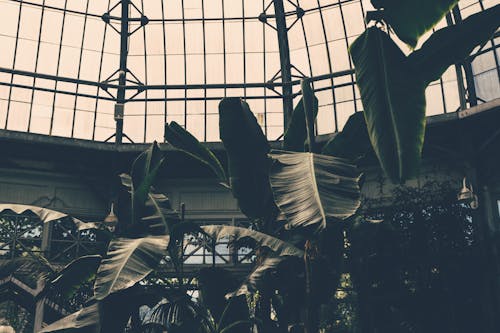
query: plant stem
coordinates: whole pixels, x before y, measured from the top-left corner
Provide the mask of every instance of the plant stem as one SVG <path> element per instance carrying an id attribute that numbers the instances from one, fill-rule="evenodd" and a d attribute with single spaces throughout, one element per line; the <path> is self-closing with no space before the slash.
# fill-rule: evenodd
<path id="1" fill-rule="evenodd" d="M 315 151 L 315 140 L 314 107 L 314 95 L 310 85 L 310 79 L 304 79 L 301 83 L 304 111 L 306 123 L 308 139 L 308 146 L 309 152 L 314 153 Z"/>
<path id="2" fill-rule="evenodd" d="M 315 305 L 314 292 L 313 278 L 314 268 L 314 260 L 316 256 L 317 252 L 317 245 L 312 242 L 311 240 L 307 240 L 305 246 L 304 261 L 305 269 L 306 291 L 306 307 L 304 325 L 305 330 L 303 331 L 306 333 L 318 333 L 317 316 L 317 309 Z"/>

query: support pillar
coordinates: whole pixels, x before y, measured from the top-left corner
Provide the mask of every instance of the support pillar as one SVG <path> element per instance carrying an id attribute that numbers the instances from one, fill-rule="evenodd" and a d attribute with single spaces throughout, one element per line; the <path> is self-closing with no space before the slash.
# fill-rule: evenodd
<path id="1" fill-rule="evenodd" d="M 117 96 L 115 108 L 116 133 L 115 140 L 115 144 L 121 144 L 123 141 L 123 122 L 125 98 L 125 93 L 126 77 L 128 69 L 127 68 L 128 47 L 129 31 L 129 0 L 121 0 L 120 37 L 120 64 L 118 73 L 119 77 L 118 76 L 119 87 L 117 91 Z"/>
<path id="2" fill-rule="evenodd" d="M 471 62 L 469 59 L 463 61 L 462 65 L 464 69 L 467 86 L 468 98 L 469 106 L 472 107 L 478 105 L 478 99 L 475 86 L 475 82 Z M 462 18 L 460 10 L 457 5 L 453 8 L 452 13 L 456 24 L 462 23 Z"/>
<path id="3" fill-rule="evenodd" d="M 43 328 L 44 317 L 45 301 L 45 297 L 37 300 L 35 307 L 34 332 L 37 332 Z M 48 223 L 43 223 L 42 236 L 41 248 L 41 252 L 43 256 L 48 257 L 50 248 L 50 243 L 52 227 L 52 223 L 50 222 Z M 43 278 L 39 278 L 37 282 L 37 287 L 36 289 L 37 293 L 43 289 L 45 285 L 45 281 Z"/>
<path id="4" fill-rule="evenodd" d="M 286 17 L 284 9 L 283 0 L 273 0 L 276 20 L 276 28 L 278 37 L 278 41 L 281 69 L 281 74 L 283 86 L 282 90 L 283 100 L 284 122 L 284 130 L 286 131 L 288 124 L 291 119 L 293 108 L 292 82 L 291 67 L 290 54 L 288 36 L 287 32 Z"/>

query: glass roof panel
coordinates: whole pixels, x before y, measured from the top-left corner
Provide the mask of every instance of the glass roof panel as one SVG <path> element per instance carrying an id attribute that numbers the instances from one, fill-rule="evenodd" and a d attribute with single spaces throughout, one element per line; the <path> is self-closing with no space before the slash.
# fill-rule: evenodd
<path id="1" fill-rule="evenodd" d="M 365 28 L 364 16 L 372 7 L 369 0 L 283 0 L 288 42 L 292 87 L 291 96 L 282 89 L 283 84 L 282 61 L 278 31 L 283 32 L 276 19 L 274 0 L 133 0 L 128 7 L 127 50 L 121 49 L 122 0 L 0 0 L 0 128 L 52 135 L 102 141 L 111 139 L 116 130 L 114 115 L 119 90 L 124 90 L 124 141 L 142 142 L 163 141 L 164 122 L 177 121 L 201 140 L 218 141 L 218 101 L 225 96 L 240 96 L 246 98 L 269 139 L 274 141 L 283 134 L 283 111 L 290 99 L 297 103 L 300 77 L 314 77 L 314 88 L 319 99 L 318 134 L 330 133 L 341 129 L 351 114 L 362 109 L 348 51 L 349 46 Z M 498 36 L 472 62 L 472 72 L 476 79 L 475 89 L 481 102 L 500 97 Z M 428 115 L 456 111 L 460 105 L 456 68 L 450 68 L 442 78 L 427 89 Z M 458 4 L 463 17 L 497 4 L 498 0 L 463 0 Z M 126 57 L 126 89 L 119 89 L 119 68 Z M 444 19 L 440 27 L 447 25 Z"/>

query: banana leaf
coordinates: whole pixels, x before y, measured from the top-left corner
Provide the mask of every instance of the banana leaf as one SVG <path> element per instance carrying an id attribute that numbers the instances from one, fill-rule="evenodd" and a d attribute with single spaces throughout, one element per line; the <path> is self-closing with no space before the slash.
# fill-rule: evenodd
<path id="1" fill-rule="evenodd" d="M 217 322 L 216 329 L 214 333 L 232 333 L 249 332 L 253 321 L 250 318 L 249 312 L 249 308 L 246 296 L 239 297 L 233 297 L 229 299 L 221 317 Z"/>
<path id="2" fill-rule="evenodd" d="M 167 249 L 169 238 L 168 236 L 151 236 L 142 238 L 133 239 L 119 238 L 114 240 L 110 243 L 106 257 L 103 259 L 98 271 L 96 281 L 94 286 L 95 300 L 102 300 L 114 293 L 131 287 L 144 278 L 157 267 L 163 257 L 168 254 Z"/>
<path id="3" fill-rule="evenodd" d="M 378 9 L 383 9 L 381 14 L 384 21 L 389 24 L 399 38 L 413 49 L 416 46 L 419 38 L 426 32 L 434 27 L 458 2 L 458 0 L 371 0 L 373 6 Z"/>
<path id="4" fill-rule="evenodd" d="M 425 129 L 425 84 L 414 79 L 418 75 L 412 67 L 407 66 L 406 56 L 390 38 L 387 34 L 375 27 L 371 27 L 353 43 L 350 50 L 355 66 L 357 82 L 361 94 L 368 131 L 373 148 L 385 172 L 393 182 L 400 183 L 417 174 L 420 163 Z"/>
<path id="5" fill-rule="evenodd" d="M 474 47 L 485 42 L 499 26 L 499 5 L 474 15 L 457 25 L 439 30 L 418 50 L 407 57 L 391 39 L 387 34 L 376 27 L 369 28 L 352 44 L 350 51 L 355 67 L 357 82 L 361 95 L 365 113 L 365 118 L 371 143 L 383 169 L 389 178 L 396 183 L 402 183 L 418 174 L 424 140 L 425 124 L 425 90 L 430 82 L 440 77 L 449 66 L 467 57 Z"/>
<path id="6" fill-rule="evenodd" d="M 22 281 L 34 287 L 39 279 L 45 279 L 57 271 L 57 267 L 50 264 L 46 258 L 41 255 L 34 256 L 18 257 L 3 261 L 0 265 L 0 280 L 8 278 L 11 276 L 18 278 L 25 278 L 23 272 L 30 272 L 30 276 L 27 276 L 27 281 Z"/>
<path id="7" fill-rule="evenodd" d="M 30 212 L 38 216 L 43 223 L 47 223 L 61 219 L 70 217 L 73 222 L 78 229 L 78 230 L 95 229 L 100 228 L 99 223 L 89 222 L 84 222 L 76 218 L 70 216 L 64 213 L 46 208 L 29 205 L 17 204 L 0 204 L 0 215 L 7 210 L 13 211 L 16 214 L 23 214 L 27 212 Z"/>
<path id="8" fill-rule="evenodd" d="M 270 176 L 271 185 L 277 205 L 286 216 L 289 228 L 308 227 L 313 227 L 317 232 L 327 228 L 327 222 L 332 219 L 338 219 L 342 220 L 348 218 L 354 214 L 360 205 L 360 192 L 359 181 L 360 175 L 357 171 L 356 167 L 350 164 L 345 160 L 323 155 L 308 153 L 293 153 L 281 151 L 273 151 L 270 155 L 274 161 Z"/>
<path id="9" fill-rule="evenodd" d="M 131 197 L 132 195 L 131 210 L 132 224 L 139 223 L 144 211 L 146 202 L 151 188 L 160 169 L 165 160 L 164 156 L 156 142 L 154 142 L 147 150 L 140 154 L 133 164 L 130 176 L 131 176 Z"/>
<path id="10" fill-rule="evenodd" d="M 300 249 L 289 243 L 272 236 L 253 230 L 246 228 L 222 225 L 210 225 L 206 226 L 202 226 L 201 229 L 216 241 L 228 238 L 233 242 L 237 242 L 243 239 L 252 239 L 255 243 L 257 247 L 264 247 L 272 251 L 277 256 L 303 256 L 303 251 Z"/>
<path id="11" fill-rule="evenodd" d="M 268 255 L 259 263 L 255 265 L 251 272 L 246 276 L 244 280 L 238 288 L 234 291 L 226 294 L 226 298 L 230 298 L 242 295 L 245 295 L 254 293 L 264 286 L 268 280 L 267 279 L 271 273 L 275 271 L 281 263 L 291 257 L 288 256 L 284 256 Z"/>
<path id="12" fill-rule="evenodd" d="M 493 35 L 500 25 L 500 4 L 480 12 L 472 15 L 458 24 L 441 29 L 432 34 L 422 47 L 412 53 L 408 57 L 408 63 L 419 75 L 422 81 L 428 84 L 439 79 L 449 66 L 455 63 L 460 63 L 472 52 L 474 48 L 487 42 Z"/>
<path id="13" fill-rule="evenodd" d="M 47 294 L 57 293 L 59 295 L 63 295 L 66 299 L 71 298 L 83 283 L 92 281 L 94 278 L 101 262 L 102 258 L 100 255 L 88 255 L 77 258 L 67 265 L 60 271 L 46 284 L 44 288 L 36 297 L 42 297 Z"/>
<path id="14" fill-rule="evenodd" d="M 154 235 L 165 234 L 169 235 L 176 224 L 180 222 L 180 217 L 177 211 L 172 208 L 169 198 L 163 194 L 158 192 L 152 187 L 150 187 L 140 220 L 148 229 L 149 233 Z M 126 174 L 121 174 L 120 176 L 122 185 L 131 193 L 132 180 L 130 176 Z"/>
<path id="15" fill-rule="evenodd" d="M 254 247 L 265 248 L 271 251 L 270 254 L 265 255 L 261 261 L 255 265 L 252 271 L 235 291 L 226 294 L 227 298 L 253 293 L 263 285 L 266 276 L 271 272 L 275 270 L 280 263 L 290 257 L 296 257 L 303 258 L 304 251 L 287 242 L 266 234 L 255 231 L 250 229 L 238 227 L 219 225 L 201 226 L 204 233 L 215 239 L 216 241 L 229 238 L 231 242 L 240 242 L 246 239 L 251 239 L 254 243 Z"/>
<path id="16" fill-rule="evenodd" d="M 219 105 L 220 137 L 225 147 L 228 159 L 230 185 L 233 195 L 237 200 L 243 213 L 250 218 L 261 218 L 267 215 L 269 210 L 274 207 L 268 176 L 270 163 L 267 154 L 271 148 L 248 104 L 239 98 L 224 98 Z"/>
<path id="17" fill-rule="evenodd" d="M 192 135 L 182 127 L 174 121 L 169 124 L 165 127 L 165 138 L 171 145 L 180 150 L 211 168 L 220 181 L 224 183 L 228 183 L 225 172 L 220 162 L 215 155 Z"/>
<path id="18" fill-rule="evenodd" d="M 315 99 L 314 93 L 309 79 L 303 79 L 301 82 L 301 89 L 303 97 L 304 110 L 305 116 L 305 120 L 307 132 L 307 151 L 312 152 L 316 152 L 315 148 L 315 120 L 317 113 L 314 109 L 318 107 L 318 103 Z"/>
<path id="19" fill-rule="evenodd" d="M 284 135 L 283 148 L 289 151 L 304 152 L 307 139 L 307 129 L 304 106 L 304 97 L 302 97 L 297 104 L 293 111 L 291 120 L 286 131 Z M 313 114 L 313 122 L 316 118 L 318 111 L 318 99 L 313 95 L 313 103 L 312 110 L 311 114 Z"/>
<path id="20" fill-rule="evenodd" d="M 100 324 L 99 307 L 99 303 L 95 303 L 86 307 L 85 307 L 80 310 L 61 319 L 45 327 L 37 333 L 63 332 L 100 333 Z"/>
<path id="21" fill-rule="evenodd" d="M 74 333 L 122 333 L 131 315 L 132 311 L 144 304 L 149 304 L 157 299 L 156 295 L 139 288 L 132 288 L 125 291 L 114 294 L 102 301 L 96 301 L 92 298 L 87 305 L 82 309 L 59 320 L 43 328 L 39 333 L 59 332 Z"/>
<path id="22" fill-rule="evenodd" d="M 200 269 L 197 276 L 198 280 L 198 286 L 201 304 L 209 310 L 215 322 L 219 321 L 227 304 L 225 296 L 228 292 L 232 291 L 237 285 L 237 279 L 231 275 L 229 271 L 217 266 L 213 267 L 208 267 Z"/>
<path id="23" fill-rule="evenodd" d="M 322 150 L 322 154 L 336 157 L 349 159 L 354 162 L 368 154 L 372 149 L 363 112 L 357 112 L 350 116 L 342 131 L 334 135 L 325 145 Z"/>

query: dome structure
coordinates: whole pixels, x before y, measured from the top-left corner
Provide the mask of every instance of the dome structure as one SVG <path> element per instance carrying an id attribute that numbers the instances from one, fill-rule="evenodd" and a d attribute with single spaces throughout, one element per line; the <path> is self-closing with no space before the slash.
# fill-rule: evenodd
<path id="1" fill-rule="evenodd" d="M 100 141 L 137 142 L 163 141 L 164 123 L 177 121 L 202 141 L 219 141 L 217 101 L 226 96 L 241 96 L 248 101 L 269 140 L 276 140 L 284 133 L 284 119 L 291 111 L 299 93 L 301 77 L 312 77 L 319 102 L 318 134 L 340 131 L 348 117 L 362 108 L 348 51 L 349 46 L 365 28 L 364 14 L 373 9 L 369 0 L 103 0 L 0 0 L 0 129 Z M 432 84 L 427 91 L 428 115 L 455 111 L 466 105 L 498 98 L 500 69 L 498 37 L 484 46 L 464 69 L 452 66 L 440 80 Z M 496 4 L 496 0 L 461 0 L 458 9 L 448 15 L 438 28 Z"/>

